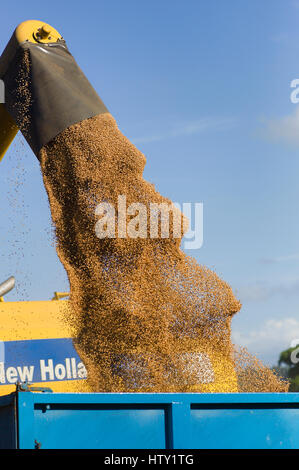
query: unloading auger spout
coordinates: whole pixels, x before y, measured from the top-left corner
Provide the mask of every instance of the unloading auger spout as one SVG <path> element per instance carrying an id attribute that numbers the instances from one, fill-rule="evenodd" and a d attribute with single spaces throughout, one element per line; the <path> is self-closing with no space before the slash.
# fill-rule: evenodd
<path id="1" fill-rule="evenodd" d="M 38 157 L 40 149 L 68 127 L 85 119 L 107 112 L 106 107 L 74 59 L 60 33 L 51 26 L 41 21 L 29 20 L 20 24 L 15 30 L 0 58 L 0 77 L 2 85 L 4 84 L 4 103 L 0 103 L 0 161 L 20 129 L 34 153 Z M 26 77 L 20 77 L 20 71 L 25 70 L 21 65 L 26 59 L 27 71 Z M 21 85 L 26 80 L 27 96 L 22 96 Z M 21 104 L 26 98 L 26 103 Z"/>

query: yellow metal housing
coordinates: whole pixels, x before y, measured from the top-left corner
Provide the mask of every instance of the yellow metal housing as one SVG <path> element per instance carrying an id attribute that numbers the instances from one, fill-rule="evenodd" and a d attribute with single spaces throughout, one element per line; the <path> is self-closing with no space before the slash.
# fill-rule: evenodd
<path id="1" fill-rule="evenodd" d="M 68 314 L 68 300 L 60 300 L 58 301 L 36 301 L 0 302 L 0 309 L 1 324 L 0 331 L 0 341 L 5 342 L 13 341 L 36 340 L 44 340 L 60 338 L 73 338 L 72 332 L 64 317 Z M 46 382 L 35 382 L 34 385 L 44 387 L 49 387 L 56 392 L 89 392 L 87 380 L 80 380 L 61 380 Z M 0 396 L 15 391 L 15 384 L 6 384 L 0 386 Z M 22 357 L 16 358 L 22 363 Z"/>
<path id="2" fill-rule="evenodd" d="M 53 300 L 49 301 L 35 301 L 1 302 L 0 307 L 1 326 L 0 329 L 0 340 L 4 342 L 15 341 L 48 340 L 68 338 L 73 338 L 74 335 L 66 319 L 70 313 L 68 300 Z M 209 393 L 231 393 L 238 392 L 237 379 L 232 359 L 224 356 L 214 348 L 195 348 L 193 352 L 208 358 L 211 368 L 213 379 L 212 381 L 203 382 L 189 386 L 186 392 Z M 52 381 L 34 382 L 34 385 L 45 387 L 50 387 L 53 391 L 62 392 L 91 392 L 89 385 L 85 379 L 81 380 L 58 380 Z M 0 387 L 0 395 L 6 394 L 12 392 L 15 388 L 15 384 L 2 384 Z M 59 298 L 68 293 L 56 293 L 55 298 Z M 22 357 L 17 358 L 22 364 Z M 132 392 L 139 391 L 134 389 Z"/>
<path id="3" fill-rule="evenodd" d="M 6 110 L 3 104 L 0 104 L 0 162 L 16 135 L 19 129 L 10 115 Z"/>
<path id="4" fill-rule="evenodd" d="M 14 34 L 18 44 L 27 41 L 38 43 L 53 43 L 58 41 L 62 39 L 62 37 L 58 31 L 48 24 L 44 22 L 36 20 L 27 20 L 29 21 L 22 22 L 16 29 Z"/>

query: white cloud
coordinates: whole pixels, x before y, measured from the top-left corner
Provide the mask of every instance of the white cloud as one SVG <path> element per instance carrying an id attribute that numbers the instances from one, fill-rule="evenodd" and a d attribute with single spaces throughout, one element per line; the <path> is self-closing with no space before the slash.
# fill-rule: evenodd
<path id="1" fill-rule="evenodd" d="M 236 291 L 236 295 L 242 303 L 249 302 L 258 302 L 267 300 L 272 297 L 276 295 L 288 296 L 293 295 L 299 295 L 299 279 L 294 279 L 296 280 L 291 280 L 274 284 L 270 284 L 269 282 L 265 281 L 257 281 L 251 284 L 240 286 Z"/>
<path id="2" fill-rule="evenodd" d="M 189 136 L 197 134 L 203 132 L 211 130 L 218 131 L 223 131 L 231 129 L 236 123 L 235 119 L 231 118 L 217 118 L 204 118 L 194 121 L 184 122 L 174 125 L 170 128 L 164 130 L 151 135 L 143 136 L 130 139 L 134 144 L 147 143 L 160 141 L 174 138 L 182 136 Z"/>
<path id="3" fill-rule="evenodd" d="M 262 359 L 266 359 L 273 362 L 273 364 L 277 363 L 279 354 L 281 351 L 290 347 L 291 342 L 299 338 L 299 319 L 292 317 L 288 317 L 280 320 L 274 319 L 268 320 L 263 324 L 251 330 L 246 329 L 246 333 L 238 329 L 232 329 L 232 340 L 234 344 L 246 347 L 251 353 L 255 354 Z"/>
<path id="4" fill-rule="evenodd" d="M 283 256 L 275 257 L 269 257 L 261 258 L 260 261 L 265 264 L 269 264 L 285 262 L 292 261 L 299 261 L 299 253 L 294 253 L 292 254 Z"/>

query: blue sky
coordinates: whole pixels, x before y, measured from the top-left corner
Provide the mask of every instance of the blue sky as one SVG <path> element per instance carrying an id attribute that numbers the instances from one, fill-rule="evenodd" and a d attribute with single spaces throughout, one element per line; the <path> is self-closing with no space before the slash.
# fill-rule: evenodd
<path id="1" fill-rule="evenodd" d="M 233 319 L 233 338 L 270 364 L 276 362 L 279 352 L 299 336 L 299 225 L 298 212 L 299 190 L 299 106 L 290 101 L 291 81 L 299 77 L 299 1 L 291 0 L 170 0 L 131 0 L 43 2 L 29 0 L 25 4 L 19 1 L 3 5 L 1 10 L 0 49 L 4 48 L 15 27 L 26 19 L 42 19 L 60 31 L 77 61 L 117 121 L 121 130 L 148 157 L 144 177 L 153 183 L 162 194 L 177 202 L 202 202 L 204 206 L 204 243 L 201 249 L 187 252 L 201 263 L 213 269 L 232 286 L 243 304 L 242 311 Z M 17 288 L 6 296 L 6 300 L 31 300 L 50 299 L 54 291 L 69 290 L 66 275 L 57 257 L 53 241 L 49 208 L 37 160 L 22 137 L 18 137 L 1 163 L 0 275 L 3 280 L 12 275 L 16 276 Z"/>

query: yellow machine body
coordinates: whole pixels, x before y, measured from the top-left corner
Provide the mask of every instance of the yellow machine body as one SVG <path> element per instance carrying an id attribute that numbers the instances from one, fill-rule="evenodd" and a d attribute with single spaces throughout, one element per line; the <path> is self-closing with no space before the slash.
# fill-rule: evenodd
<path id="1" fill-rule="evenodd" d="M 35 386 L 48 387 L 57 392 L 87 392 L 86 370 L 75 349 L 72 339 L 72 333 L 65 318 L 68 312 L 68 300 L 53 300 L 51 301 L 36 301 L 0 302 L 0 315 L 1 319 L 0 336 L 0 395 L 4 395 L 15 390 L 15 382 L 22 382 L 34 383 Z"/>
<path id="2" fill-rule="evenodd" d="M 38 43 L 53 43 L 63 38 L 58 31 L 48 24 L 44 22 L 36 20 L 28 20 L 21 23 L 16 29 L 14 33 L 15 38 L 18 44 L 27 41 Z"/>
<path id="3" fill-rule="evenodd" d="M 0 107 L 0 162 L 14 139 L 19 130 L 13 119 L 10 115 L 6 110 L 3 104 L 1 102 Z"/>
<path id="4" fill-rule="evenodd" d="M 14 391 L 16 382 L 25 382 L 32 383 L 36 386 L 51 388 L 55 392 L 90 392 L 86 377 L 86 370 L 75 348 L 73 341 L 73 334 L 68 323 L 69 300 L 51 300 L 49 301 L 38 301 L 0 302 L 0 315 L 1 319 L 0 336 L 0 396 Z M 207 350 L 206 347 L 204 351 L 193 351 L 202 357 L 207 374 L 196 384 L 188 388 L 187 392 L 216 393 L 232 393 L 238 391 L 236 375 L 232 361 L 213 349 Z M 53 299 L 62 299 L 67 293 L 55 293 Z"/>

